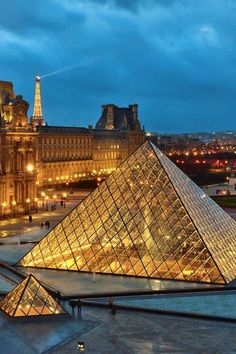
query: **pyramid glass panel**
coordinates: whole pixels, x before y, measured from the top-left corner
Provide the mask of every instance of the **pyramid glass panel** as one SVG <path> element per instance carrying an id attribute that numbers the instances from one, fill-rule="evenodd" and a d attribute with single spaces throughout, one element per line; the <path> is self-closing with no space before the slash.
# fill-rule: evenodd
<path id="1" fill-rule="evenodd" d="M 208 197 L 180 170 L 159 150 L 151 142 L 146 142 L 137 150 L 93 192 L 80 204 L 58 225 L 51 231 L 19 262 L 21 266 L 108 273 L 158 278 L 223 283 L 233 280 L 236 276 L 236 222 L 232 219 Z"/>
<path id="2" fill-rule="evenodd" d="M 224 276 L 227 282 L 233 280 L 236 276 L 236 238 L 235 221 L 226 213 L 210 198 L 187 176 L 179 169 L 159 150 L 153 145 L 154 154 L 155 153 L 169 177 L 173 182 L 177 193 L 189 214 L 199 233 L 203 239 L 209 251 L 213 256 L 214 260 Z"/>
<path id="3" fill-rule="evenodd" d="M 39 315 L 65 314 L 66 312 L 57 302 L 32 275 L 30 275 L 9 293 L 0 303 L 0 309 L 7 314 L 12 317 L 38 316 Z"/>

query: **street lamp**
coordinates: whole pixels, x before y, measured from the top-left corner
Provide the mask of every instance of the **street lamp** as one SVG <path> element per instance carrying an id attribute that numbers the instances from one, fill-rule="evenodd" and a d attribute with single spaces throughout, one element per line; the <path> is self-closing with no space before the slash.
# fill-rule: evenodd
<path id="1" fill-rule="evenodd" d="M 58 175 L 56 178 L 57 184 L 57 189 L 58 187 L 59 179 Z"/>
<path id="2" fill-rule="evenodd" d="M 37 214 L 38 212 L 38 206 L 37 201 L 38 203 L 38 198 L 33 199 L 35 200 L 35 208 Z"/>
<path id="3" fill-rule="evenodd" d="M 45 197 L 46 201 L 46 211 L 48 211 L 48 201 L 49 197 L 47 196 Z"/>
<path id="4" fill-rule="evenodd" d="M 15 219 L 15 213 L 16 201 L 14 201 L 12 202 L 13 208 L 13 216 Z"/>
<path id="5" fill-rule="evenodd" d="M 27 198 L 26 201 L 28 209 L 28 214 L 30 217 L 30 200 L 31 199 Z"/>
<path id="6" fill-rule="evenodd" d="M 3 211 L 3 216 L 5 219 L 6 215 L 6 206 L 7 206 L 6 202 L 4 202 L 2 203 Z"/>
<path id="7" fill-rule="evenodd" d="M 54 194 L 53 197 L 54 203 L 54 207 L 56 210 L 56 203 L 57 195 Z"/>
<path id="8" fill-rule="evenodd" d="M 46 195 L 45 192 L 43 192 L 41 193 L 42 199 L 42 207 L 44 207 L 44 199 Z"/>
<path id="9" fill-rule="evenodd" d="M 31 173 L 33 172 L 34 168 L 33 164 L 31 163 L 30 163 L 26 165 L 26 170 Z"/>
<path id="10" fill-rule="evenodd" d="M 67 193 L 63 193 L 64 203 L 64 209 L 66 207 L 67 195 Z"/>

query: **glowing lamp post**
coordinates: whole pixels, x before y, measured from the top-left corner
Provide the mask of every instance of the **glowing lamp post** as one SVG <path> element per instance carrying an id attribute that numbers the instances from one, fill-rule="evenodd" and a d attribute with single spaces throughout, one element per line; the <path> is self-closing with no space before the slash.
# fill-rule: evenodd
<path id="1" fill-rule="evenodd" d="M 67 195 L 67 193 L 63 193 L 64 203 L 64 209 L 66 207 Z"/>
<path id="2" fill-rule="evenodd" d="M 43 192 L 41 193 L 42 199 L 42 207 L 44 207 L 44 203 L 45 197 L 46 196 L 45 192 Z"/>
<path id="3" fill-rule="evenodd" d="M 46 201 L 46 211 L 48 211 L 48 201 L 49 197 L 47 196 L 45 197 Z"/>
<path id="4" fill-rule="evenodd" d="M 15 219 L 15 211 L 16 205 L 16 201 L 14 201 L 12 202 L 13 210 L 13 216 Z"/>
<path id="5" fill-rule="evenodd" d="M 56 179 L 57 183 L 57 189 L 58 187 L 59 179 L 60 179 L 57 175 Z"/>
<path id="6" fill-rule="evenodd" d="M 54 194 L 53 197 L 54 203 L 54 207 L 56 210 L 56 205 L 57 201 L 56 203 L 57 195 Z"/>
<path id="7" fill-rule="evenodd" d="M 101 182 L 101 177 L 98 177 L 97 180 L 97 186 L 99 186 Z"/>
<path id="8" fill-rule="evenodd" d="M 7 206 L 6 202 L 3 202 L 2 204 L 3 212 L 3 216 L 5 219 L 6 215 L 6 206 Z"/>
<path id="9" fill-rule="evenodd" d="M 34 167 L 33 164 L 29 163 L 26 167 L 27 172 L 32 173 L 34 171 Z"/>
<path id="10" fill-rule="evenodd" d="M 37 214 L 38 212 L 38 203 L 37 205 L 38 201 L 38 198 L 36 198 L 34 199 L 35 203 L 35 208 Z"/>
<path id="11" fill-rule="evenodd" d="M 26 200 L 27 206 L 28 214 L 30 217 L 30 200 L 28 197 Z"/>

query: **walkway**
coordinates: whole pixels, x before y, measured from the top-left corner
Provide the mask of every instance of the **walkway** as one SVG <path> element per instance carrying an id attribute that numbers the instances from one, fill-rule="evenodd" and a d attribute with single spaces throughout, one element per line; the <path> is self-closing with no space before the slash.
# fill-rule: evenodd
<path id="1" fill-rule="evenodd" d="M 15 218 L 7 218 L 4 220 L 0 220 L 0 239 L 13 236 L 21 237 L 23 235 L 30 234 L 34 235 L 35 231 L 40 230 L 40 224 L 46 220 L 50 220 L 52 227 L 58 223 L 64 217 L 77 205 L 90 193 L 90 190 L 85 191 L 84 190 L 75 192 L 66 203 L 66 208 L 60 206 L 59 201 L 57 204 L 56 210 L 52 211 L 49 207 L 48 210 L 43 209 L 39 209 L 38 213 L 32 212 L 33 223 L 29 223 L 29 216 L 25 215 Z M 43 233 L 39 233 L 40 237 Z M 48 231 L 46 230 L 44 234 Z"/>
<path id="2" fill-rule="evenodd" d="M 108 353 L 123 354 L 149 354 L 154 353 L 167 354 L 236 354 L 236 325 L 232 324 L 227 324 L 201 320 L 194 320 L 150 314 L 138 312 L 118 311 L 114 320 L 107 309 L 103 309 L 91 307 L 82 308 L 82 319 L 92 319 L 97 321 L 98 323 L 94 328 L 80 336 L 79 339 L 85 342 L 86 348 L 86 354 L 104 354 Z M 60 348 L 50 351 L 50 354 L 75 354 L 79 352 L 76 349 L 76 339 L 74 339 Z"/>
<path id="3" fill-rule="evenodd" d="M 79 192 L 75 195 L 74 194 L 72 199 L 66 203 L 66 208 L 58 206 L 55 211 L 49 211 L 41 210 L 36 214 L 32 214 L 33 218 L 33 222 L 29 224 L 28 216 L 23 216 L 13 219 L 0 220 L 0 260 L 14 264 L 32 248 L 35 244 L 37 242 L 44 236 L 58 223 L 77 205 L 81 202 L 81 200 L 91 191 L 81 191 L 81 196 Z M 51 221 L 50 222 L 50 229 L 42 228 L 40 227 L 41 223 L 47 220 Z"/>

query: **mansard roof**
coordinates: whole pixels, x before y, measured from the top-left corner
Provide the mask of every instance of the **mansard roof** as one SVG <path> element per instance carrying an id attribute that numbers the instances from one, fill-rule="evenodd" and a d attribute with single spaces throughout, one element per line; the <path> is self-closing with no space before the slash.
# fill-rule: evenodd
<path id="1" fill-rule="evenodd" d="M 132 109 L 133 105 L 131 105 L 128 107 L 119 107 L 113 104 L 109 104 L 111 105 L 106 105 L 102 106 L 103 108 L 102 114 L 96 125 L 97 130 L 98 129 L 105 129 L 107 125 L 107 112 L 108 106 L 109 106 L 113 108 L 113 123 L 114 129 L 125 130 L 132 130 L 134 127 L 134 118 Z"/>

